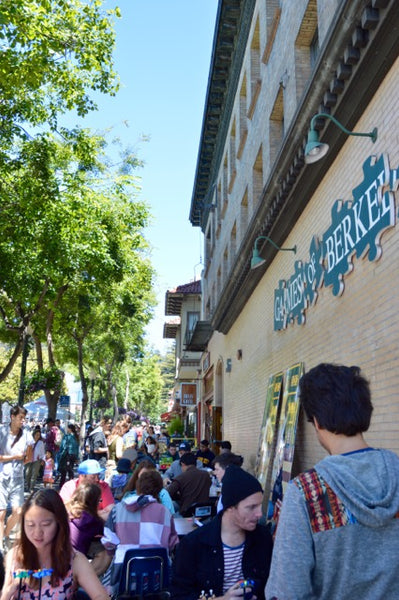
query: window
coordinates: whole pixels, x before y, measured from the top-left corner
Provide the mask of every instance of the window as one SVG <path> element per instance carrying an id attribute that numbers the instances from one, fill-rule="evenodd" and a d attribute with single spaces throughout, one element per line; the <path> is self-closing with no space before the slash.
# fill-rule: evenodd
<path id="1" fill-rule="evenodd" d="M 200 317 L 200 312 L 198 311 L 191 311 L 187 312 L 187 327 L 190 332 L 194 331 L 195 326 L 198 321 Z"/>
<path id="2" fill-rule="evenodd" d="M 227 156 L 226 154 L 223 163 L 223 170 L 222 193 L 221 217 L 222 218 L 223 218 L 227 209 L 228 201 L 228 163 Z"/>
<path id="3" fill-rule="evenodd" d="M 217 188 L 216 199 L 216 226 L 215 237 L 218 239 L 220 235 L 221 225 L 221 217 L 222 219 L 221 210 L 221 205 L 220 201 L 222 190 L 221 182 L 219 181 Z"/>
<path id="4" fill-rule="evenodd" d="M 236 254 L 236 223 L 234 223 L 231 233 L 230 238 L 230 271 L 232 268 L 235 260 Z"/>
<path id="5" fill-rule="evenodd" d="M 222 281 L 221 269 L 219 266 L 217 273 L 217 290 L 216 288 L 217 297 L 219 298 L 221 293 Z"/>
<path id="6" fill-rule="evenodd" d="M 229 140 L 229 155 L 228 174 L 229 180 L 228 191 L 230 194 L 233 188 L 236 176 L 237 171 L 236 170 L 236 121 L 234 117 Z"/>
<path id="7" fill-rule="evenodd" d="M 211 259 L 213 247 L 212 236 L 212 222 L 208 222 L 208 226 L 205 233 L 205 268 L 207 268 Z"/>
<path id="8" fill-rule="evenodd" d="M 259 201 L 263 188 L 263 156 L 262 145 L 261 145 L 256 158 L 255 162 L 253 166 L 252 188 L 253 196 L 253 203 L 254 211 Z"/>
<path id="9" fill-rule="evenodd" d="M 223 285 L 224 285 L 228 278 L 229 270 L 229 264 L 228 247 L 226 247 L 223 254 Z"/>
<path id="10" fill-rule="evenodd" d="M 280 3 L 279 0 L 266 0 L 266 28 L 267 32 L 266 43 L 265 49 L 262 58 L 262 62 L 267 64 L 272 50 L 280 19 L 281 13 Z"/>
<path id="11" fill-rule="evenodd" d="M 241 242 L 244 239 L 245 235 L 248 225 L 248 190 L 246 189 L 241 202 L 240 215 L 240 238 Z"/>
<path id="12" fill-rule="evenodd" d="M 319 52 L 318 24 L 317 13 L 317 0 L 309 0 L 302 21 L 295 43 L 295 63 L 296 95 L 298 101 L 300 99 L 310 78 L 312 70 L 317 60 Z"/>
<path id="13" fill-rule="evenodd" d="M 247 121 L 247 112 L 246 108 L 247 100 L 247 90 L 246 75 L 244 75 L 243 81 L 240 89 L 239 104 L 239 145 L 237 151 L 237 159 L 241 158 L 242 154 L 246 141 L 248 132 Z"/>
<path id="14" fill-rule="evenodd" d="M 284 106 L 283 87 L 281 84 L 270 117 L 270 162 L 273 163 L 277 156 L 284 134 Z"/>
<path id="15" fill-rule="evenodd" d="M 251 119 L 253 115 L 258 97 L 260 92 L 261 85 L 260 70 L 260 43 L 259 22 L 259 18 L 257 18 L 255 28 L 251 42 L 250 55 L 250 80 L 251 84 L 250 95 L 250 104 L 247 116 Z"/>
<path id="16" fill-rule="evenodd" d="M 185 344 L 189 343 L 191 339 L 197 322 L 199 321 L 200 317 L 200 312 L 198 311 L 191 311 L 187 312 L 187 323 L 185 335 Z"/>

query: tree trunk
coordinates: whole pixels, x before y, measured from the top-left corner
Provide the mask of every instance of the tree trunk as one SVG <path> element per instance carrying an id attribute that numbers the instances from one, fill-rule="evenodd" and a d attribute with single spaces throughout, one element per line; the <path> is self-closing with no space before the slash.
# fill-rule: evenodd
<path id="1" fill-rule="evenodd" d="M 125 392 L 124 405 L 124 409 L 127 410 L 128 408 L 128 402 L 130 391 L 130 377 L 128 368 L 126 366 L 126 383 Z"/>
<path id="2" fill-rule="evenodd" d="M 81 422 L 82 426 L 80 432 L 81 441 L 83 441 L 85 434 L 86 413 L 89 400 L 88 398 L 87 381 L 84 370 L 83 363 L 83 344 L 81 339 L 76 339 L 78 348 L 78 363 L 79 375 L 81 384 L 82 392 L 82 401 L 81 418 Z"/>
<path id="3" fill-rule="evenodd" d="M 113 420 L 114 424 L 115 424 L 118 418 L 118 410 L 117 397 L 117 393 L 115 385 L 113 384 L 111 389 L 111 393 L 113 402 Z"/>

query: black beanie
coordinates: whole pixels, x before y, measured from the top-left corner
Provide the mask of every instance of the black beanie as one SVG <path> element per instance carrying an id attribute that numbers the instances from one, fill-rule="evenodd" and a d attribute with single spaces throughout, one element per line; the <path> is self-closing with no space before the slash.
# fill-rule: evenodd
<path id="1" fill-rule="evenodd" d="M 222 480 L 222 498 L 223 510 L 233 506 L 253 494 L 259 492 L 263 493 L 262 487 L 257 479 L 253 476 L 239 467 L 231 464 L 226 470 Z"/>

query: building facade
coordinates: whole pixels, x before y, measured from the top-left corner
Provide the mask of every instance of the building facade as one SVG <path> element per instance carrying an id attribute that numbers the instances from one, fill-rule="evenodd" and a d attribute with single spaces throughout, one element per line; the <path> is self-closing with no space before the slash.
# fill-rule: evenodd
<path id="1" fill-rule="evenodd" d="M 283 373 L 282 394 L 287 386 L 287 370 L 298 364 L 306 371 L 322 361 L 358 365 L 370 381 L 375 409 L 367 442 L 399 452 L 399 315 L 399 230 L 398 226 L 399 106 L 399 3 L 395 0 L 220 0 L 190 215 L 191 223 L 204 232 L 205 266 L 202 275 L 202 314 L 186 346 L 201 351 L 201 392 L 197 408 L 200 430 L 212 432 L 212 416 L 220 422 L 222 438 L 231 440 L 234 449 L 244 455 L 246 468 L 255 468 L 269 382 L 274 374 Z M 293 474 L 311 466 L 325 454 L 300 412 L 296 434 Z M 305 151 L 311 120 L 317 114 L 326 115 L 312 120 L 322 142 L 329 144 L 329 151 L 319 162 L 305 163 Z M 264 262 L 251 269 L 254 247 Z M 377 127 L 377 136 L 352 136 L 347 132 L 370 133 Z M 328 117 L 342 124 L 346 132 Z"/>
<path id="2" fill-rule="evenodd" d="M 184 423 L 186 437 L 195 438 L 198 430 L 197 423 L 197 406 L 200 388 L 200 366 L 201 352 L 195 349 L 187 349 L 187 342 L 201 316 L 201 281 L 197 280 L 177 287 L 166 292 L 165 299 L 165 315 L 172 318 L 165 322 L 163 334 L 164 339 L 175 339 L 175 380 L 172 394 L 173 400 L 170 404 L 169 414 L 163 415 L 164 419 L 169 420 L 176 416 L 180 417 Z"/>

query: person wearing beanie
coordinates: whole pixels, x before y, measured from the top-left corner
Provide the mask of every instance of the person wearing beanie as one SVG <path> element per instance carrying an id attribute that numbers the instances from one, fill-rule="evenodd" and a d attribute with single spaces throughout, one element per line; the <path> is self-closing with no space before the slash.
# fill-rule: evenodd
<path id="1" fill-rule="evenodd" d="M 222 495 L 223 509 L 213 520 L 182 538 L 177 548 L 172 567 L 172 580 L 170 590 L 172 600 L 197 600 L 203 592 L 209 595 L 212 589 L 215 600 L 243 598 L 244 592 L 241 581 L 246 580 L 257 600 L 265 600 L 264 590 L 269 572 L 273 545 L 271 533 L 265 526 L 258 524 L 262 514 L 262 505 L 263 491 L 257 479 L 236 465 L 230 465 L 226 469 L 222 482 Z"/>

